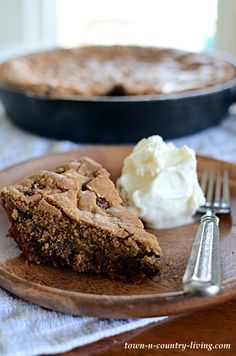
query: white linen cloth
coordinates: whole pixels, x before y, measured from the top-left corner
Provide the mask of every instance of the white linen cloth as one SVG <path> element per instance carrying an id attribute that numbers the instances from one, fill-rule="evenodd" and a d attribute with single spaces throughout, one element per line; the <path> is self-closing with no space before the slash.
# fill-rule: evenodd
<path id="1" fill-rule="evenodd" d="M 64 352 L 73 348 L 94 342 L 105 337 L 112 336 L 127 331 L 155 322 L 164 320 L 167 317 L 159 318 L 149 318 L 122 320 L 104 319 L 68 315 L 48 310 L 28 303 L 14 296 L 0 288 L 0 356 L 26 356 Z M 67 141 L 59 141 L 42 138 L 25 132 L 16 127 L 2 114 L 0 117 L 0 169 L 30 158 L 44 155 L 50 152 L 67 151 L 79 146 L 75 144 Z M 179 146 L 185 144 L 195 149 L 197 153 L 229 161 L 236 162 L 236 117 L 232 114 L 219 126 L 194 135 L 172 141 Z"/>

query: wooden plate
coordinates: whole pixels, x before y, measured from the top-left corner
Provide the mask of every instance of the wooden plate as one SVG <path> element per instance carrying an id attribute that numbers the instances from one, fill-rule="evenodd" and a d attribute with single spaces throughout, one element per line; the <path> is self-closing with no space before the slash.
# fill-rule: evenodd
<path id="1" fill-rule="evenodd" d="M 230 174 L 230 182 L 232 198 L 232 215 L 222 216 L 220 221 L 221 241 L 221 253 L 222 287 L 220 293 L 213 297 L 192 297 L 183 292 L 181 281 L 189 256 L 198 225 L 198 222 L 176 228 L 163 230 L 152 230 L 157 236 L 164 253 L 163 264 L 163 273 L 153 279 L 147 279 L 141 284 L 136 284 L 113 281 L 103 276 L 96 276 L 76 273 L 67 269 L 57 269 L 51 266 L 31 264 L 20 256 L 20 252 L 12 239 L 6 237 L 9 223 L 2 207 L 0 213 L 0 285 L 11 292 L 31 302 L 54 310 L 81 315 L 118 318 L 141 317 L 156 316 L 174 314 L 191 311 L 226 301 L 236 296 L 236 166 L 225 162 L 202 157 L 198 157 L 198 166 L 200 173 L 204 168 L 227 169 Z M 25 176 L 46 168 L 51 168 L 64 161 L 87 155 L 101 162 L 109 171 L 113 180 L 119 176 L 124 158 L 130 150 L 129 146 L 90 146 L 71 152 L 51 155 L 19 164 L 0 173 L 0 182 L 1 186 L 13 184 Z"/>

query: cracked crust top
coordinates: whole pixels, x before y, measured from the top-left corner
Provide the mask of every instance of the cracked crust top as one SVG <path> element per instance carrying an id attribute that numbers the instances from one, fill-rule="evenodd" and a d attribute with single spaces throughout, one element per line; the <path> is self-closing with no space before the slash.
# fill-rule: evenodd
<path id="1" fill-rule="evenodd" d="M 8 200 L 7 197 L 10 196 L 12 201 L 16 201 L 18 205 L 23 212 L 29 212 L 35 205 L 40 210 L 49 211 L 51 215 L 55 215 L 59 220 L 62 213 L 64 213 L 75 221 L 86 225 L 101 226 L 108 234 L 122 238 L 132 237 L 136 242 L 145 243 L 149 251 L 161 252 L 156 237 L 144 230 L 142 222 L 135 216 L 130 213 L 126 208 L 122 206 L 122 202 L 113 182 L 109 179 L 109 174 L 100 164 L 89 158 L 85 157 L 79 160 L 71 161 L 58 167 L 53 171 L 43 171 L 39 174 L 28 177 L 15 186 L 6 187 L 1 190 L 2 200 L 6 206 Z"/>
<path id="2" fill-rule="evenodd" d="M 58 49 L 24 56 L 7 61 L 0 66 L 0 83 L 21 90 L 28 91 L 40 96 L 65 98 L 83 96 L 112 96 L 145 95 L 167 94 L 205 88 L 221 84 L 235 77 L 236 73 L 235 67 L 211 55 L 191 53 L 172 49 L 149 48 L 130 46 L 99 46 L 95 47 L 84 47 L 70 50 Z"/>

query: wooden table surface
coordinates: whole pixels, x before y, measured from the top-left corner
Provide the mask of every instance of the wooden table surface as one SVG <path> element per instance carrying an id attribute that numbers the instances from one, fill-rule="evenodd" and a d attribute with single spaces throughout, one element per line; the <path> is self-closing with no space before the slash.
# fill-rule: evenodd
<path id="1" fill-rule="evenodd" d="M 78 348 L 66 353 L 60 354 L 60 356 L 88 355 L 105 356 L 115 356 L 126 355 L 133 356 L 152 355 L 157 354 L 161 356 L 180 355 L 188 356 L 191 355 L 236 355 L 236 299 L 232 301 L 207 309 L 193 313 L 170 318 L 169 321 L 159 324 L 156 323 L 130 332 L 113 337 L 104 339 L 95 343 L 82 347 Z M 173 344 L 177 342 L 187 344 L 193 343 L 220 344 L 231 344 L 231 348 L 226 350 L 214 350 L 210 352 L 205 349 L 191 350 L 187 348 L 184 352 L 180 350 L 163 350 L 152 349 L 144 350 L 128 349 L 126 345 L 135 344 Z"/>

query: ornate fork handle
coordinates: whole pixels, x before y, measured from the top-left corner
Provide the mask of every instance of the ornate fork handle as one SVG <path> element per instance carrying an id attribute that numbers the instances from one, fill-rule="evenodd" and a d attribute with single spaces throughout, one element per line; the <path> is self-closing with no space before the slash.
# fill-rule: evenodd
<path id="1" fill-rule="evenodd" d="M 219 237 L 219 220 L 213 211 L 209 209 L 204 216 L 202 216 L 200 225 L 198 229 L 189 260 L 183 279 L 183 285 L 185 291 L 193 294 L 211 296 L 216 294 L 220 288 L 220 260 Z"/>

